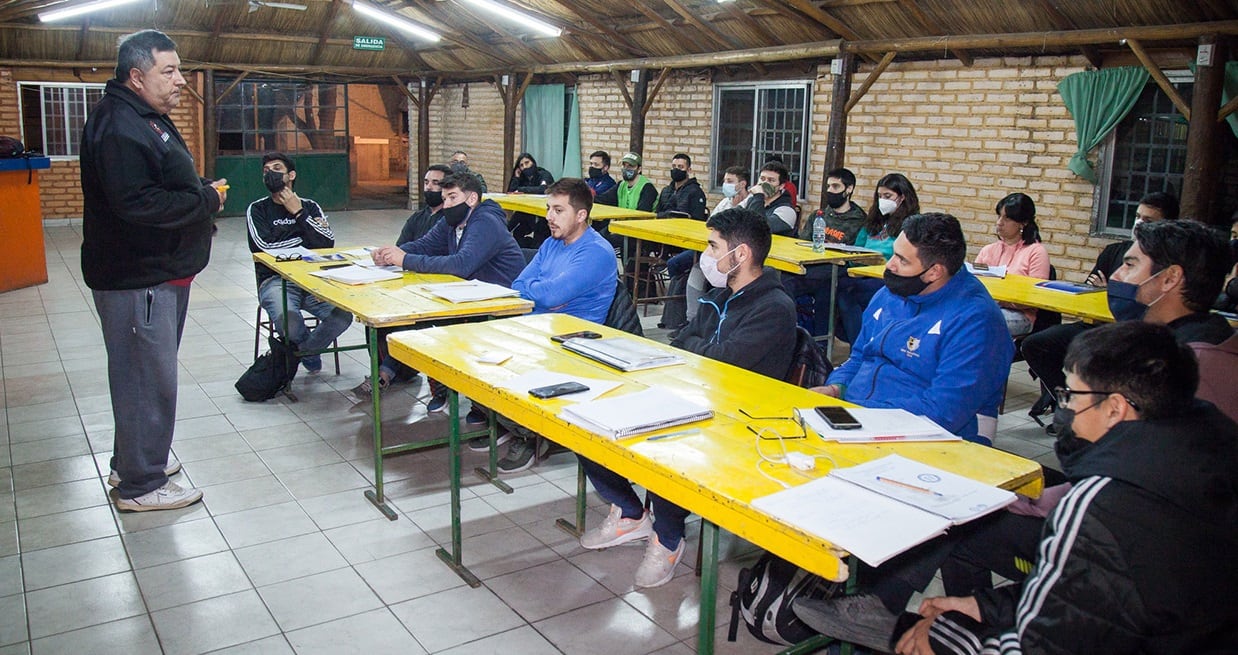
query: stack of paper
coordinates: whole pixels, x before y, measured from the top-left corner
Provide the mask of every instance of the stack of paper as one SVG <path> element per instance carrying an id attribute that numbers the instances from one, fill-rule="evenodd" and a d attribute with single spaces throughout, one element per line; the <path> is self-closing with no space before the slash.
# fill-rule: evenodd
<path id="1" fill-rule="evenodd" d="M 455 303 L 479 301 L 505 297 L 514 297 L 520 295 L 517 291 L 495 284 L 474 280 L 465 280 L 459 282 L 455 282 L 423 285 L 423 289 L 433 295 Z"/>
<path id="2" fill-rule="evenodd" d="M 563 348 L 625 372 L 641 370 L 684 363 L 682 357 L 645 342 L 630 337 L 614 337 L 601 339 L 571 338 L 563 342 Z"/>
<path id="3" fill-rule="evenodd" d="M 666 388 L 652 387 L 645 390 L 620 396 L 571 405 L 562 410 L 560 418 L 598 434 L 612 438 L 619 438 L 654 431 L 673 426 L 711 418 L 713 414 L 711 409 L 686 400 Z"/>
<path id="4" fill-rule="evenodd" d="M 953 441 L 961 439 L 926 417 L 915 415 L 901 409 L 856 408 L 847 409 L 861 424 L 860 429 L 838 430 L 831 428 L 817 412 L 810 408 L 794 410 L 801 422 L 824 440 L 842 442 Z"/>
<path id="5" fill-rule="evenodd" d="M 1005 278 L 1007 273 L 1007 266 L 1003 265 L 989 265 L 976 263 L 964 262 L 968 271 L 977 276 L 1000 278 Z"/>
<path id="6" fill-rule="evenodd" d="M 403 276 L 398 273 L 354 265 L 333 267 L 324 270 L 312 271 L 311 275 L 352 285 L 357 285 L 399 279 Z"/>
<path id="7" fill-rule="evenodd" d="M 839 546 L 874 567 L 894 556 L 944 533 L 950 526 L 964 523 L 1002 508 L 1016 500 L 1015 494 L 896 455 L 889 456 L 854 467 L 833 470 L 827 477 L 754 500 L 752 506 L 774 517 Z"/>

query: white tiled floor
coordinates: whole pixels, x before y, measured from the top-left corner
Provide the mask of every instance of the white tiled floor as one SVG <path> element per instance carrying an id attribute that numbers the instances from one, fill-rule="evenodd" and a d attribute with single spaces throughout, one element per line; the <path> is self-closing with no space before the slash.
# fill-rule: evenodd
<path id="1" fill-rule="evenodd" d="M 466 562 L 485 584 L 472 590 L 437 560 L 433 548 L 449 539 L 445 453 L 441 448 L 390 458 L 385 463 L 388 496 L 401 518 L 389 522 L 361 496 L 373 476 L 368 415 L 343 395 L 369 369 L 355 352 L 341 357 L 342 374 L 299 375 L 295 386 L 301 402 L 244 403 L 231 386 L 252 359 L 255 288 L 242 218 L 221 219 L 210 266 L 196 278 L 182 348 L 175 452 L 185 464 L 177 480 L 205 489 L 205 502 L 180 511 L 121 515 L 113 510 L 105 483 L 112 424 L 101 336 L 78 262 L 80 225 L 46 229 L 49 283 L 0 295 L 0 581 L 0 655 L 15 653 L 540 653 L 693 653 L 699 588 L 687 567 L 665 588 L 636 592 L 630 584 L 642 552 L 640 546 L 589 553 L 553 526 L 555 517 L 571 515 L 576 463 L 567 453 L 511 480 L 518 492 L 510 497 L 470 476 L 463 497 Z M 1022 368 L 1016 364 L 998 446 L 1052 464 L 1051 441 L 1023 413 L 1036 393 Z M 416 401 L 424 385 L 398 387 L 383 403 L 388 435 L 408 440 L 443 433 L 445 420 Z M 331 217 L 340 245 L 387 243 L 398 231 L 407 211 L 344 212 Z M 742 632 L 736 644 L 725 643 L 726 602 L 738 568 L 752 560 L 752 546 L 726 536 L 717 614 L 720 653 L 776 652 Z M 363 334 L 355 325 L 342 341 L 360 343 Z M 602 518 L 601 502 L 593 497 L 591 522 Z M 466 466 L 480 465 L 481 457 L 469 452 Z"/>

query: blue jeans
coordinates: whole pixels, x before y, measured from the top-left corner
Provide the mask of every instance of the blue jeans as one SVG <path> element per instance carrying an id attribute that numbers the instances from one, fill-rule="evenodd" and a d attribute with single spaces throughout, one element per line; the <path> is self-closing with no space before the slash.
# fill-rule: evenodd
<path id="1" fill-rule="evenodd" d="M 289 285 L 287 292 L 287 305 L 289 312 L 287 319 L 288 334 L 284 334 L 284 307 L 282 295 L 282 278 L 273 275 L 259 285 L 258 296 L 260 305 L 270 318 L 277 332 L 296 345 L 301 351 L 316 351 L 328 348 L 333 341 L 349 327 L 352 321 L 352 314 L 330 304 L 294 285 Z M 317 327 L 311 331 L 307 327 L 301 311 L 305 311 L 320 319 Z"/>
<path id="2" fill-rule="evenodd" d="M 621 508 L 623 517 L 638 519 L 644 514 L 644 505 L 628 480 L 601 465 L 586 458 L 580 457 L 586 476 L 603 499 Z M 686 518 L 691 513 L 651 493 L 650 497 L 654 518 L 653 528 L 662 547 L 673 551 L 677 549 L 684 535 Z"/>
<path id="3" fill-rule="evenodd" d="M 671 257 L 667 260 L 666 267 L 668 277 L 672 278 L 687 274 L 693 266 L 694 260 L 697 253 L 692 250 L 686 250 Z"/>
<path id="4" fill-rule="evenodd" d="M 783 274 L 781 278 L 784 289 L 794 300 L 803 295 L 810 295 L 814 298 L 813 336 L 824 336 L 829 332 L 830 304 L 831 300 L 830 281 L 835 266 L 828 264 L 806 266 L 806 273 L 802 275 Z M 842 281 L 846 276 L 845 271 L 838 271 L 840 291 L 842 286 Z M 837 335 L 841 338 L 845 335 Z"/>
<path id="5" fill-rule="evenodd" d="M 876 292 L 884 286 L 884 282 L 879 279 L 867 278 L 854 278 L 840 274 L 837 287 L 837 304 L 843 325 L 843 334 L 839 337 L 853 345 L 860 332 L 865 311 Z"/>

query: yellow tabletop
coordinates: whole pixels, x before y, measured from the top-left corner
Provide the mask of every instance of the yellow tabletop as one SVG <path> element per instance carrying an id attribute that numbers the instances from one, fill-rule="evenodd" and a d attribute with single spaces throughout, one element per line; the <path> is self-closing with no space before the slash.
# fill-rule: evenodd
<path id="1" fill-rule="evenodd" d="M 1076 316 L 1087 322 L 1113 322 L 1107 303 L 1107 295 L 1103 292 L 1073 294 L 1046 289 L 1035 286 L 1041 279 L 1016 275 L 1008 275 L 1004 278 L 976 276 L 997 302 L 1004 302 Z M 849 269 L 851 276 L 882 278 L 885 266 L 866 266 Z"/>
<path id="2" fill-rule="evenodd" d="M 533 302 L 515 297 L 464 303 L 455 303 L 436 297 L 421 289 L 420 285 L 459 281 L 458 276 L 405 272 L 400 279 L 360 285 L 350 285 L 324 279 L 310 274 L 325 267 L 346 262 L 331 262 L 311 263 L 302 261 L 276 262 L 274 257 L 266 253 L 255 253 L 254 260 L 267 266 L 289 282 L 306 290 L 320 298 L 355 315 L 360 322 L 370 327 L 388 327 L 409 325 L 426 320 L 470 316 L 508 316 L 532 312 Z M 317 252 L 329 252 L 342 249 L 330 249 Z"/>
<path id="3" fill-rule="evenodd" d="M 631 220 L 611 225 L 610 230 L 613 234 L 700 251 L 706 250 L 709 231 L 704 222 L 691 219 L 657 219 L 653 220 Z M 804 275 L 806 265 L 819 264 L 841 264 L 853 261 L 882 261 L 881 255 L 875 253 L 870 255 L 827 250 L 821 253 L 813 252 L 810 242 L 774 234 L 766 264 L 778 270 Z"/>
<path id="4" fill-rule="evenodd" d="M 485 198 L 494 200 L 506 211 L 519 211 L 545 217 L 547 212 L 545 195 L 531 194 L 510 194 L 488 193 Z M 608 220 L 619 221 L 633 219 L 652 219 L 657 217 L 653 212 L 642 211 L 595 203 L 590 213 L 590 219 L 595 220 Z"/>
<path id="5" fill-rule="evenodd" d="M 801 434 L 793 421 L 772 418 L 755 420 L 743 416 L 740 408 L 757 417 L 790 417 L 792 408 L 846 403 L 659 343 L 654 345 L 683 355 L 686 364 L 625 374 L 565 350 L 550 340 L 551 335 L 591 329 L 607 336 L 632 336 L 567 315 L 539 314 L 487 322 L 439 327 L 395 334 L 388 341 L 392 355 L 470 398 L 611 469 L 692 512 L 807 569 L 837 581 L 848 577 L 843 551 L 822 539 L 781 523 L 751 507 L 752 500 L 782 490 L 782 485 L 758 473 L 757 438 L 746 426 L 773 429 L 787 436 Z M 713 408 L 714 419 L 669 429 L 662 433 L 697 427 L 701 433 L 660 441 L 647 441 L 647 435 L 612 441 L 557 418 L 566 399 L 539 400 L 498 387 L 505 380 L 534 370 L 547 370 L 623 383 L 604 397 L 631 392 L 655 385 L 670 388 L 682 396 Z M 840 444 L 811 439 L 785 440 L 788 449 L 829 456 L 835 466 L 848 466 L 896 453 L 984 482 L 1036 496 L 1042 484 L 1040 464 L 1002 451 L 965 442 Z M 817 470 L 807 475 L 762 464 L 762 471 L 793 486 L 829 472 L 829 460 L 820 457 Z M 513 355 L 500 366 L 478 363 L 477 356 L 485 351 L 501 351 Z M 759 442 L 764 453 L 780 455 L 778 440 Z"/>

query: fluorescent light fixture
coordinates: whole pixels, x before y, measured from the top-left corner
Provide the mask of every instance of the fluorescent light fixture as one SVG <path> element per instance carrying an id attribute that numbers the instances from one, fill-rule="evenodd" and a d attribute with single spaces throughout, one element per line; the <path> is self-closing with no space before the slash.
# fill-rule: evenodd
<path id="1" fill-rule="evenodd" d="M 400 17 L 392 13 L 360 1 L 353 1 L 353 6 L 355 10 L 362 14 L 391 26 L 395 27 L 421 39 L 437 43 L 441 38 L 438 34 L 422 26 Z"/>
<path id="2" fill-rule="evenodd" d="M 465 0 L 470 4 L 496 15 L 529 28 L 541 34 L 552 37 L 559 37 L 562 33 L 561 29 L 503 4 L 489 0 Z"/>
<path id="3" fill-rule="evenodd" d="M 50 22 L 64 19 L 88 13 L 112 8 L 137 1 L 138 0 L 98 0 L 98 1 L 86 3 L 72 7 L 44 12 L 38 13 L 38 18 L 43 22 Z"/>

